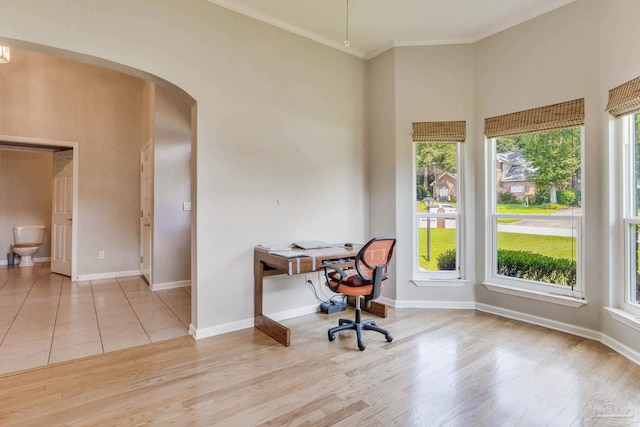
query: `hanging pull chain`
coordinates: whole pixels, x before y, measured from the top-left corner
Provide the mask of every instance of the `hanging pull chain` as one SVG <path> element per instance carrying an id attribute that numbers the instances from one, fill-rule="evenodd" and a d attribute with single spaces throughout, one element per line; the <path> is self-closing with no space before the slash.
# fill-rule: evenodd
<path id="1" fill-rule="evenodd" d="M 344 43 L 345 46 L 348 47 L 350 46 L 349 33 L 349 0 L 346 0 L 346 37 Z"/>

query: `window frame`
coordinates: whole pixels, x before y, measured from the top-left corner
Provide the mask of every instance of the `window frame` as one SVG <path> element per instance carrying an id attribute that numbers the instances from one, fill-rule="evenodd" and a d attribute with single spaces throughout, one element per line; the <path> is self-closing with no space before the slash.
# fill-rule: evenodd
<path id="1" fill-rule="evenodd" d="M 497 213 L 497 168 L 496 137 L 485 138 L 486 197 L 485 248 L 486 252 L 485 261 L 485 284 L 501 287 L 517 289 L 531 293 L 579 299 L 583 300 L 585 296 L 584 275 L 584 220 L 585 192 L 583 187 L 581 194 L 581 202 L 582 210 L 580 215 L 517 214 L 509 214 Z M 510 277 L 497 274 L 497 245 L 498 219 L 541 220 L 568 220 L 577 221 L 576 228 L 576 286 L 572 289 L 566 286 Z M 578 126 L 580 130 L 580 167 L 581 175 L 585 177 L 584 170 L 584 125 Z"/>
<path id="2" fill-rule="evenodd" d="M 623 292 L 621 292 L 621 307 L 636 316 L 640 316 L 640 304 L 633 302 L 631 297 L 633 281 L 632 283 L 632 273 L 637 255 L 632 245 L 631 232 L 630 228 L 633 226 L 640 226 L 640 215 L 634 213 L 636 203 L 633 185 L 636 181 L 634 175 L 634 167 L 636 152 L 635 141 L 637 137 L 634 122 L 635 116 L 640 113 L 634 113 L 621 116 L 619 119 L 620 138 L 622 143 L 622 160 L 623 164 L 622 171 L 622 196 L 623 206 L 622 213 L 623 235 L 623 263 L 624 267 L 623 282 Z"/>
<path id="3" fill-rule="evenodd" d="M 441 284 L 446 282 L 457 283 L 465 281 L 466 273 L 464 262 L 464 214 L 464 174 L 462 168 L 464 164 L 464 142 L 414 141 L 412 149 L 412 207 L 413 216 L 412 273 L 412 281 L 419 286 L 421 283 L 432 284 L 436 283 Z M 423 213 L 417 212 L 416 207 L 417 170 L 416 165 L 416 146 L 421 143 L 456 144 L 457 205 L 456 212 L 434 213 L 427 212 Z M 456 223 L 456 260 L 457 270 L 451 271 L 428 271 L 420 269 L 419 254 L 419 239 L 420 221 L 425 218 L 429 220 L 438 218 L 455 219 Z"/>

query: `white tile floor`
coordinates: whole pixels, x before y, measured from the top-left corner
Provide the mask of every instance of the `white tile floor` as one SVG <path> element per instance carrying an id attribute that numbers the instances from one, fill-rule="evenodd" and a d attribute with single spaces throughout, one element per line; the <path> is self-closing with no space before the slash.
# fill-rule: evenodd
<path id="1" fill-rule="evenodd" d="M 190 288 L 182 288 L 152 292 L 142 277 L 130 277 L 72 283 L 68 277 L 50 273 L 49 263 L 39 263 L 30 268 L 0 267 L 0 374 L 103 353 L 187 335 L 191 312 Z"/>

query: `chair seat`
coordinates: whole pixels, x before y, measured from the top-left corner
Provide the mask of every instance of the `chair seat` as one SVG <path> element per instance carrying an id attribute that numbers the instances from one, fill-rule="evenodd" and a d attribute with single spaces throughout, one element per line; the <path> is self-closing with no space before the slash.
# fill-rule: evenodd
<path id="1" fill-rule="evenodd" d="M 372 294 L 373 285 L 372 281 L 363 279 L 354 268 L 354 270 L 347 270 L 348 276 L 339 285 L 340 274 L 336 273 L 330 277 L 330 282 L 325 283 L 326 286 L 337 287 L 337 293 L 339 293 L 350 296 L 362 296 Z M 384 284 L 382 284 L 380 289 L 384 289 Z"/>

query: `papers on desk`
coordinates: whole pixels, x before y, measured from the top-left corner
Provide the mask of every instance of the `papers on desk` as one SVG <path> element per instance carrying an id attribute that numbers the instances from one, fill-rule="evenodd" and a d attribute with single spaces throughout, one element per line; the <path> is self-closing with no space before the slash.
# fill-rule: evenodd
<path id="1" fill-rule="evenodd" d="M 260 244 L 256 247 L 271 254 L 272 254 L 284 257 L 285 258 L 291 258 L 304 257 L 309 255 L 304 252 L 298 251 L 294 251 L 291 246 L 276 245 L 268 244 Z"/>
<path id="2" fill-rule="evenodd" d="M 296 251 L 288 250 L 290 251 L 279 251 L 271 252 L 272 254 L 286 258 L 296 258 L 310 256 L 306 253 L 298 251 Z"/>
<path id="3" fill-rule="evenodd" d="M 298 241 L 293 243 L 293 246 L 306 250 L 314 249 L 327 248 L 333 246 L 323 241 L 315 240 L 312 241 Z"/>
<path id="4" fill-rule="evenodd" d="M 285 245 L 263 244 L 259 244 L 257 247 L 270 253 L 284 252 L 288 252 L 292 249 L 290 245 L 285 246 Z"/>

